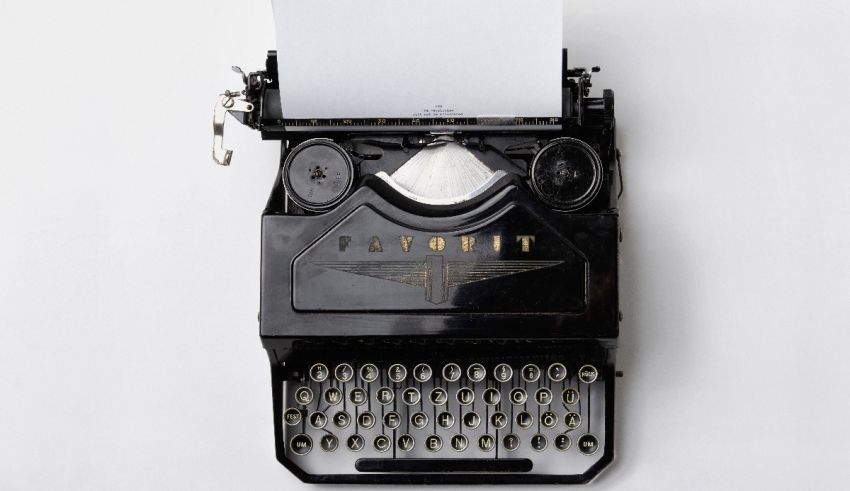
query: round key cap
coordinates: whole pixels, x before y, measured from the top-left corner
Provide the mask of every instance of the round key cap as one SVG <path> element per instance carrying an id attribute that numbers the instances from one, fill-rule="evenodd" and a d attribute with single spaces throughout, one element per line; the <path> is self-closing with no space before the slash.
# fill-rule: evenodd
<path id="1" fill-rule="evenodd" d="M 297 434 L 291 438 L 290 443 L 290 450 L 294 453 L 298 455 L 306 455 L 311 451 L 312 447 L 312 439 L 308 435 L 304 434 Z"/>
<path id="2" fill-rule="evenodd" d="M 461 377 L 462 371 L 459 365 L 455 363 L 448 363 L 443 367 L 442 374 L 444 380 L 451 382 L 455 382 Z"/>
<path id="3" fill-rule="evenodd" d="M 445 429 L 448 429 L 452 427 L 454 423 L 454 417 L 451 413 L 447 412 L 443 412 L 437 415 L 437 421 L 439 426 Z"/>
<path id="4" fill-rule="evenodd" d="M 511 402 L 515 405 L 521 405 L 525 403 L 527 399 L 527 394 L 525 390 L 521 388 L 515 388 L 510 391 L 509 396 Z"/>
<path id="5" fill-rule="evenodd" d="M 373 445 L 376 450 L 380 452 L 386 452 L 391 447 L 391 442 L 390 438 L 385 435 L 381 434 L 376 437 L 373 442 Z"/>
<path id="6" fill-rule="evenodd" d="M 327 366 L 321 363 L 317 363 L 312 365 L 309 371 L 309 375 L 311 380 L 315 382 L 322 382 L 328 378 L 329 372 Z"/>
<path id="7" fill-rule="evenodd" d="M 442 447 L 442 439 L 437 435 L 429 435 L 425 440 L 425 448 L 431 452 L 435 452 L 439 451 Z"/>
<path id="8" fill-rule="evenodd" d="M 571 440 L 568 435 L 564 434 L 560 434 L 556 436 L 554 441 L 555 447 L 560 451 L 564 451 L 569 449 L 571 445 Z"/>
<path id="9" fill-rule="evenodd" d="M 350 381 L 353 377 L 354 371 L 351 365 L 347 363 L 343 363 L 336 366 L 334 373 L 336 380 L 344 383 Z"/>
<path id="10" fill-rule="evenodd" d="M 394 364 L 389 367 L 388 371 L 388 375 L 390 379 L 394 382 L 399 383 L 405 380 L 407 376 L 407 370 L 403 365 L 399 364 Z"/>
<path id="11" fill-rule="evenodd" d="M 574 405 L 578 403 L 579 399 L 579 393 L 576 389 L 572 388 L 565 388 L 562 393 L 562 400 L 565 404 L 570 405 Z"/>
<path id="12" fill-rule="evenodd" d="M 478 413 L 474 412 L 468 412 L 463 415 L 463 422 L 464 426 L 468 428 L 473 429 L 477 428 L 480 424 L 481 418 Z"/>
<path id="13" fill-rule="evenodd" d="M 507 364 L 503 363 L 498 365 L 494 368 L 494 378 L 498 381 L 503 383 L 507 382 L 512 379 L 513 375 L 512 368 Z"/>
<path id="14" fill-rule="evenodd" d="M 415 445 L 415 441 L 413 437 L 408 434 L 402 434 L 397 441 L 397 445 L 400 450 L 407 452 L 412 450 Z"/>
<path id="15" fill-rule="evenodd" d="M 335 426 L 342 429 L 348 427 L 351 422 L 351 416 L 346 411 L 340 411 L 334 414 L 333 420 Z"/>
<path id="16" fill-rule="evenodd" d="M 508 422 L 508 419 L 506 414 L 502 412 L 495 412 L 490 418 L 490 422 L 493 427 L 497 429 L 501 429 L 505 428 Z"/>
<path id="17" fill-rule="evenodd" d="M 552 401 L 552 394 L 550 390 L 546 388 L 539 388 L 535 393 L 535 398 L 536 402 L 540 405 L 549 405 Z"/>
<path id="18" fill-rule="evenodd" d="M 406 405 L 411 406 L 419 403 L 421 397 L 418 389 L 411 387 L 405 389 L 402 393 L 402 399 Z"/>
<path id="19" fill-rule="evenodd" d="M 432 375 L 432 370 L 430 366 L 424 363 L 420 363 L 414 367 L 413 372 L 413 376 L 416 381 L 421 382 L 426 382 L 431 379 Z"/>
<path id="20" fill-rule="evenodd" d="M 558 416 L 554 412 L 548 411 L 541 414 L 540 419 L 544 427 L 551 428 L 557 426 Z"/>
<path id="21" fill-rule="evenodd" d="M 383 405 L 387 405 L 393 402 L 394 398 L 394 391 L 387 387 L 380 387 L 376 392 L 376 399 L 379 403 Z"/>
<path id="22" fill-rule="evenodd" d="M 309 421 L 309 425 L 315 429 L 320 429 L 324 428 L 327 423 L 327 416 L 323 412 L 317 411 L 310 414 Z"/>
<path id="23" fill-rule="evenodd" d="M 566 367 L 562 363 L 556 362 L 550 365 L 547 371 L 547 375 L 550 380 L 555 382 L 559 382 L 563 381 L 566 377 L 567 373 Z"/>
<path id="24" fill-rule="evenodd" d="M 516 415 L 515 419 L 516 423 L 520 428 L 525 429 L 529 428 L 533 423 L 533 416 L 529 412 L 523 411 Z"/>
<path id="25" fill-rule="evenodd" d="M 426 413 L 422 412 L 416 412 L 410 415 L 410 420 L 411 424 L 417 429 L 421 429 L 428 425 L 428 417 Z"/>
<path id="26" fill-rule="evenodd" d="M 519 437 L 514 434 L 507 434 L 503 439 L 503 446 L 506 450 L 510 451 L 514 451 L 519 447 L 520 441 Z"/>
<path id="27" fill-rule="evenodd" d="M 522 369 L 521 374 L 523 379 L 527 382 L 535 382 L 539 379 L 540 375 L 540 370 L 538 366 L 534 364 L 526 364 Z"/>
<path id="28" fill-rule="evenodd" d="M 323 396 L 324 401 L 329 405 L 333 406 L 339 404 L 342 400 L 342 394 L 340 390 L 332 387 L 326 390 Z"/>
<path id="29" fill-rule="evenodd" d="M 565 415 L 565 424 L 569 429 L 573 429 L 578 428 L 581 424 L 581 418 L 580 414 L 574 412 L 570 412 Z"/>
<path id="30" fill-rule="evenodd" d="M 484 404 L 492 406 L 499 403 L 501 396 L 499 390 L 494 388 L 489 388 L 484 391 L 482 395 L 482 400 L 486 403 Z"/>
<path id="31" fill-rule="evenodd" d="M 482 364 L 474 363 L 467 368 L 467 375 L 468 379 L 472 382 L 479 382 L 483 381 L 486 376 L 486 371 Z"/>
<path id="32" fill-rule="evenodd" d="M 346 445 L 348 449 L 354 452 L 358 452 L 362 450 L 365 445 L 365 441 L 363 437 L 357 433 L 353 435 L 349 436 L 346 442 Z"/>
<path id="33" fill-rule="evenodd" d="M 362 365 L 360 371 L 360 375 L 362 380 L 368 383 L 370 383 L 377 379 L 379 373 L 376 365 L 369 363 Z"/>
<path id="34" fill-rule="evenodd" d="M 301 422 L 302 414 L 298 409 L 290 408 L 285 411 L 283 417 L 284 422 L 288 425 L 293 426 L 298 424 Z"/>
<path id="35" fill-rule="evenodd" d="M 361 388 L 353 388 L 349 393 L 349 399 L 354 405 L 359 406 L 365 404 L 367 401 L 368 396 L 366 391 Z"/>
<path id="36" fill-rule="evenodd" d="M 401 418 L 398 412 L 392 411 L 384 415 L 384 426 L 390 429 L 395 429 L 399 427 L 401 423 Z"/>
<path id="37" fill-rule="evenodd" d="M 369 411 L 358 414 L 358 424 L 361 428 L 366 429 L 371 429 L 375 425 L 376 419 L 375 415 Z"/>
<path id="38" fill-rule="evenodd" d="M 432 389 L 429 395 L 429 399 L 433 405 L 440 406 L 446 403 L 447 399 L 447 394 L 445 390 L 439 387 L 435 387 L 437 388 Z"/>
<path id="39" fill-rule="evenodd" d="M 492 451 L 495 446 L 495 439 L 492 435 L 486 434 L 479 437 L 478 444 L 479 449 L 484 452 L 488 452 Z"/>
<path id="40" fill-rule="evenodd" d="M 327 452 L 331 452 L 335 451 L 338 447 L 338 439 L 335 435 L 331 434 L 326 434 L 321 437 L 320 442 L 321 449 Z"/>
<path id="41" fill-rule="evenodd" d="M 590 434 L 586 434 L 581 436 L 578 440 L 577 444 L 580 452 L 586 455 L 591 455 L 595 453 L 598 449 L 598 440 L 594 435 Z"/>
<path id="42" fill-rule="evenodd" d="M 532 449 L 539 452 L 545 450 L 547 444 L 547 440 L 545 436 L 541 434 L 536 434 L 531 438 L 530 443 Z"/>
<path id="43" fill-rule="evenodd" d="M 451 446 L 455 451 L 460 452 L 464 451 L 468 446 L 468 438 L 464 435 L 460 434 L 456 434 L 451 438 L 450 443 Z"/>
<path id="44" fill-rule="evenodd" d="M 295 391 L 294 395 L 296 402 L 303 405 L 309 404 L 313 399 L 313 394 L 312 390 L 307 387 L 300 387 Z"/>
<path id="45" fill-rule="evenodd" d="M 465 387 L 458 390 L 456 394 L 456 398 L 459 404 L 463 406 L 468 406 L 474 402 L 475 395 L 473 390 Z"/>
<path id="46" fill-rule="evenodd" d="M 596 368 L 592 365 L 583 365 L 579 370 L 579 379 L 583 382 L 588 384 L 592 383 L 596 380 L 598 376 L 598 372 Z"/>

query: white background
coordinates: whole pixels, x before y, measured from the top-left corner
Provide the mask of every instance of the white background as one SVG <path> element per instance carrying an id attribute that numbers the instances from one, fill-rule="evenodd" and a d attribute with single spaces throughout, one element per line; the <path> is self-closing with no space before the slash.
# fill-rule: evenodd
<path id="1" fill-rule="evenodd" d="M 259 68 L 274 39 L 271 9 L 267 0 L 12 2 L 0 1 L 0 369 L 0 489 L 307 489 L 274 460 L 269 369 L 258 339 L 259 217 L 275 174 L 278 148 L 247 129 L 231 124 L 226 143 L 236 149 L 232 169 L 215 168 L 210 158 L 212 107 L 218 92 L 241 86 L 229 65 Z M 848 309 L 850 305 L 850 165 L 846 150 L 850 127 L 850 5 L 843 1 L 567 0 L 564 38 L 574 65 L 603 65 L 594 88 L 614 87 L 627 188 L 622 205 L 625 240 L 622 261 L 623 322 L 617 430 L 618 460 L 592 485 L 592 489 L 839 489 L 849 480 Z"/>

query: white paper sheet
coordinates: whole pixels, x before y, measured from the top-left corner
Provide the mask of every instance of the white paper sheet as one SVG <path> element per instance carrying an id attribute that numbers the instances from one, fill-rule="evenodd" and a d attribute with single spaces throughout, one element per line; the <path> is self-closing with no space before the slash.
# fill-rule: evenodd
<path id="1" fill-rule="evenodd" d="M 277 31 L 277 44 L 282 108 L 285 119 L 336 118 L 414 118 L 504 116 L 511 117 L 561 117 L 562 0 L 272 0 Z"/>

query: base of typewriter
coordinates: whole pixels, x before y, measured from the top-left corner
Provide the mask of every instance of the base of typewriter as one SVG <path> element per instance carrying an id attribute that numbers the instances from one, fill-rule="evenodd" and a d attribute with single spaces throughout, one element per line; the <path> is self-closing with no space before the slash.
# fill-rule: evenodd
<path id="1" fill-rule="evenodd" d="M 301 343 L 292 361 L 272 369 L 277 459 L 306 483 L 587 483 L 613 460 L 614 369 L 610 351 L 591 343 L 554 343 L 549 341 L 387 342 L 358 342 L 346 341 L 352 352 L 371 352 L 369 359 L 340 358 L 347 346 L 335 343 Z M 457 380 L 443 370 L 450 363 L 460 368 Z M 594 367 L 598 374 L 590 384 L 591 375 L 578 373 L 584 367 Z M 313 367 L 327 375 L 320 383 L 310 372 Z M 431 377 L 423 381 L 421 363 L 430 367 Z M 359 388 L 365 391 L 365 400 L 356 398 Z M 504 365 L 512 367 L 506 376 Z"/>

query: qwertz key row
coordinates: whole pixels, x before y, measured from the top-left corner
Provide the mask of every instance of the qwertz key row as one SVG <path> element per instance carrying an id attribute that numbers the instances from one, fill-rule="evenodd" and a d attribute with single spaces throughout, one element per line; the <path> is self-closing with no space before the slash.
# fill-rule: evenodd
<path id="1" fill-rule="evenodd" d="M 429 464 L 458 466 L 459 470 L 488 471 L 522 472 L 548 474 L 571 472 L 581 474 L 597 462 L 605 446 L 606 379 L 594 363 L 572 364 L 565 361 L 500 363 L 487 366 L 481 363 L 334 363 L 314 362 L 295 372 L 297 377 L 283 382 L 282 437 L 286 454 L 307 471 L 324 474 L 347 474 L 361 472 L 391 472 L 397 468 L 409 473 L 412 464 L 428 470 Z"/>

